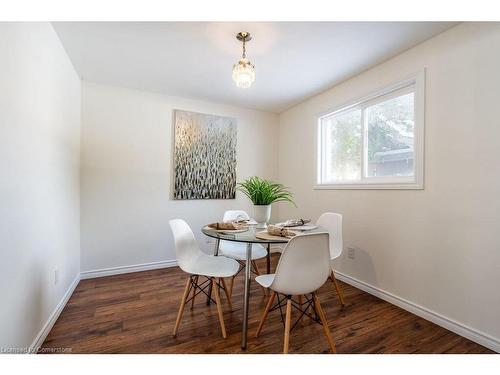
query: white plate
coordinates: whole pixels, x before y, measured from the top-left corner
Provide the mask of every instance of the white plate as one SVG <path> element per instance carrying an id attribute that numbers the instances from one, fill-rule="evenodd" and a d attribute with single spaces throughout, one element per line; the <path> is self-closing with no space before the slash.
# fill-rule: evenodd
<path id="1" fill-rule="evenodd" d="M 304 231 L 317 229 L 318 227 L 318 225 L 310 224 L 304 224 L 306 225 L 290 227 L 284 227 L 290 230 Z M 285 223 L 280 223 L 283 224 Z"/>

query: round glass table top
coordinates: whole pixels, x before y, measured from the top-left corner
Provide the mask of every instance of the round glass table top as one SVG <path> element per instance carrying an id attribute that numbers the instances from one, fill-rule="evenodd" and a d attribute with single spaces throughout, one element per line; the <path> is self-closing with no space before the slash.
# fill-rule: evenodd
<path id="1" fill-rule="evenodd" d="M 256 225 L 249 225 L 248 230 L 241 232 L 227 233 L 229 232 L 220 232 L 214 229 L 206 227 L 202 227 L 202 232 L 206 235 L 210 237 L 229 241 L 249 243 L 286 243 L 291 239 L 287 238 L 265 239 L 257 238 L 255 235 L 257 232 L 266 231 L 266 229 L 260 228 L 256 228 Z M 301 232 L 302 233 L 321 233 L 327 231 L 323 228 L 318 226 L 318 228 Z"/>

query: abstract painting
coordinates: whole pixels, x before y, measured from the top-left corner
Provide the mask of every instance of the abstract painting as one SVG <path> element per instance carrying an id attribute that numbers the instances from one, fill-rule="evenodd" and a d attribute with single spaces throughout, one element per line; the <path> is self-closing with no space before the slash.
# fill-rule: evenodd
<path id="1" fill-rule="evenodd" d="M 236 186 L 236 156 L 237 126 L 236 119 L 179 110 L 174 110 L 174 189 L 173 196 L 175 200 L 198 199 L 234 199 Z"/>

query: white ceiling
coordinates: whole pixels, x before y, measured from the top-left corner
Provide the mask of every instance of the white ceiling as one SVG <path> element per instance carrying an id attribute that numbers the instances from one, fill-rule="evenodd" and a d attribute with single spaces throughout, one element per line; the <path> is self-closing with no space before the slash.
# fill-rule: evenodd
<path id="1" fill-rule="evenodd" d="M 210 22 L 61 22 L 53 25 L 82 80 L 151 91 L 176 96 L 214 101 L 273 112 L 281 112 L 291 106 L 371 67 L 455 25 L 455 23 L 435 22 L 251 22 L 236 23 Z M 241 57 L 241 43 L 234 38 L 238 31 L 249 31 L 254 38 L 247 44 L 247 55 L 256 68 L 256 80 L 250 89 L 237 88 L 231 78 L 232 65 Z"/>

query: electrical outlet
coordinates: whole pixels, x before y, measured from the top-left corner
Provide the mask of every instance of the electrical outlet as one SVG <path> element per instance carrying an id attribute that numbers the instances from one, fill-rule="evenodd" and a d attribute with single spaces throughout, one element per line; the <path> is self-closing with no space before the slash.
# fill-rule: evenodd
<path id="1" fill-rule="evenodd" d="M 54 271 L 54 285 L 57 285 L 59 281 L 59 271 L 60 270 L 56 269 Z"/>
<path id="2" fill-rule="evenodd" d="M 355 259 L 355 248 L 349 247 L 348 248 L 348 258 L 353 259 Z"/>

